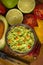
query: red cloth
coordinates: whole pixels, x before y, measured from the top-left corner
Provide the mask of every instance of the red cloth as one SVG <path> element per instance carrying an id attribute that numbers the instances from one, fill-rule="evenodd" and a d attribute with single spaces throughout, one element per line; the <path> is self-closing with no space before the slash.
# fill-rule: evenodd
<path id="1" fill-rule="evenodd" d="M 28 55 L 32 55 L 36 57 L 37 56 L 38 56 L 40 51 L 41 45 L 40 43 L 37 43 L 33 49 Z"/>

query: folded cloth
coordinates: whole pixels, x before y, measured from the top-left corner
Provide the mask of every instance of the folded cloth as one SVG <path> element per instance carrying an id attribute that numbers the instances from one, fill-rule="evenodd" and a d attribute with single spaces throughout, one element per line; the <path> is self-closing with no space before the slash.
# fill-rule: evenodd
<path id="1" fill-rule="evenodd" d="M 38 43 L 36 43 L 35 47 L 33 49 L 28 55 L 32 55 L 36 57 L 38 56 L 40 52 L 41 45 L 38 41 Z"/>

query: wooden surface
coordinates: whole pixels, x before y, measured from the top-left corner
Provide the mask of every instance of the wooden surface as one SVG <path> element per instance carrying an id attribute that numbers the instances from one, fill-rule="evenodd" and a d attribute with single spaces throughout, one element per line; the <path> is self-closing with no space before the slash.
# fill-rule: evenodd
<path id="1" fill-rule="evenodd" d="M 33 65 L 43 65 L 43 45 L 41 45 L 40 53 L 37 59 L 38 60 L 36 60 L 30 64 Z"/>
<path id="2" fill-rule="evenodd" d="M 32 65 L 43 65 L 43 45 L 41 45 L 40 53 L 37 59 L 35 60 L 31 63 L 29 64 Z M 10 65 L 17 65 L 15 62 L 13 63 L 10 64 L 11 63 L 9 61 L 0 59 L 0 65 L 8 65 L 6 64 L 9 63 Z M 22 64 L 17 64 L 20 65 Z M 3 60 L 3 64 L 2 62 Z M 4 63 L 5 61 L 5 64 Z"/>
<path id="3" fill-rule="evenodd" d="M 9 59 L 4 59 L 0 58 L 0 65 L 30 65 L 23 62 L 13 59 L 13 61 L 7 60 Z"/>
<path id="4" fill-rule="evenodd" d="M 0 65 L 17 65 L 17 64 L 4 59 L 1 59 L 0 57 Z"/>

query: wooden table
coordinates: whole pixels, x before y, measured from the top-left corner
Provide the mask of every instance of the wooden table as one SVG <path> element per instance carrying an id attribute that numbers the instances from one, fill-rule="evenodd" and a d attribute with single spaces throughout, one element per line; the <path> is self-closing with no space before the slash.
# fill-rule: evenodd
<path id="1" fill-rule="evenodd" d="M 30 64 L 33 65 L 43 65 L 43 45 L 41 45 L 40 53 L 37 59 L 38 60 L 36 60 Z"/>

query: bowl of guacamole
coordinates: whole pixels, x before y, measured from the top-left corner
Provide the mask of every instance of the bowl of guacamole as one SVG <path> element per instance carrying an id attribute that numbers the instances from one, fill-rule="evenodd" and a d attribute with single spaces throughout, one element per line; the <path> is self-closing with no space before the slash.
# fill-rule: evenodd
<path id="1" fill-rule="evenodd" d="M 32 52 L 32 50 L 34 47 L 36 43 L 36 36 L 34 35 L 36 35 L 34 31 L 30 26 L 23 24 L 17 24 L 19 25 L 15 25 L 11 26 L 7 32 L 6 36 L 6 40 L 7 44 L 13 53 L 14 52 L 21 54 L 29 53 L 31 50 Z"/>

